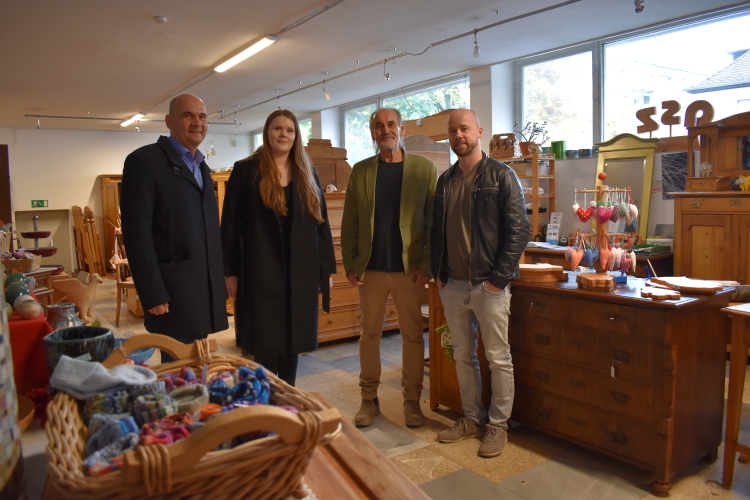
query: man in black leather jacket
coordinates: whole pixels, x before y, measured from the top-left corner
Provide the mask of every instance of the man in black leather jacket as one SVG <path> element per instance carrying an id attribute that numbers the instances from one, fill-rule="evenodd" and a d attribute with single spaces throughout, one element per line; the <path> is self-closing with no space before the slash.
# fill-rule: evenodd
<path id="1" fill-rule="evenodd" d="M 509 286 L 511 280 L 519 276 L 518 262 L 530 238 L 530 229 L 520 182 L 514 171 L 508 166 L 489 157 L 481 151 L 480 141 L 483 131 L 473 110 L 461 109 L 450 114 L 448 122 L 449 142 L 459 161 L 439 176 L 435 197 L 434 218 L 431 243 L 432 269 L 440 294 L 451 335 L 464 415 L 454 427 L 440 432 L 437 439 L 447 443 L 473 437 L 484 437 L 479 455 L 487 458 L 500 455 L 507 440 L 507 422 L 511 413 L 514 393 L 513 368 L 508 340 Z M 485 409 L 481 401 L 482 390 L 478 359 L 476 354 L 478 339 L 477 322 L 481 326 L 483 342 L 491 373 L 492 397 L 490 408 Z"/>

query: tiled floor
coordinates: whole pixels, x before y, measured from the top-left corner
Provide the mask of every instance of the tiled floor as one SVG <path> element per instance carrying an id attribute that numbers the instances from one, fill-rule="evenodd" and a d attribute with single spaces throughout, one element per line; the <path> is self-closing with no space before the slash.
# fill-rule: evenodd
<path id="1" fill-rule="evenodd" d="M 401 389 L 401 341 L 397 332 L 384 335 L 381 344 L 382 373 L 379 394 L 381 413 L 373 426 L 363 429 L 363 433 L 408 476 L 435 500 L 483 500 L 490 499 L 519 500 L 627 500 L 654 499 L 650 485 L 652 478 L 649 473 L 610 458 L 514 423 L 509 433 L 509 442 L 501 456 L 484 460 L 476 455 L 481 441 L 472 439 L 453 444 L 437 443 L 436 434 L 454 422 L 461 415 L 447 409 L 429 410 L 429 377 L 427 372 L 421 404 L 427 420 L 424 426 L 414 429 L 404 426 Z M 345 418 L 352 420 L 360 405 L 358 381 L 358 350 L 356 341 L 320 347 L 316 352 L 300 356 L 297 385 L 304 390 L 320 392 L 336 406 Z M 698 462 L 674 479 L 671 499 L 750 499 L 750 466 L 736 463 L 733 490 L 725 490 L 721 486 L 721 458 L 714 463 Z M 45 473 L 43 451 L 46 440 L 36 420 L 24 435 L 24 451 L 30 499 L 39 499 Z M 107 322 L 114 324 L 115 310 L 115 283 L 107 279 L 98 289 L 94 310 Z M 119 332 L 144 333 L 143 322 L 132 315 L 123 303 Z M 212 335 L 219 341 L 221 351 L 242 354 L 235 344 L 233 329 Z M 741 441 L 750 444 L 750 418 L 742 421 Z M 750 379 L 747 383 L 743 418 L 750 414 Z"/>

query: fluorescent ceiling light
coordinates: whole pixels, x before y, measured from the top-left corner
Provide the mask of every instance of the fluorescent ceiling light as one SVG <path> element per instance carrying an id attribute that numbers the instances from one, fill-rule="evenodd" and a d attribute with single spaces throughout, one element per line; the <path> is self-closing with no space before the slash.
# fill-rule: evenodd
<path id="1" fill-rule="evenodd" d="M 253 55 L 277 41 L 279 37 L 270 35 L 260 40 L 223 63 L 213 68 L 217 72 L 223 72 Z"/>
<path id="2" fill-rule="evenodd" d="M 145 116 L 146 115 L 140 113 L 135 115 L 131 118 L 125 121 L 124 121 L 120 124 L 122 127 L 126 127 L 134 122 L 139 120 Z"/>

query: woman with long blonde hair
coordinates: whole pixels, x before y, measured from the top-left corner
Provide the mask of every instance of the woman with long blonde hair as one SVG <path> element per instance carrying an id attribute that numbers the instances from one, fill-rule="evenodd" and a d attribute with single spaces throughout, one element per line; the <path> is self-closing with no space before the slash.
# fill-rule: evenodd
<path id="1" fill-rule="evenodd" d="M 236 162 L 227 184 L 222 215 L 222 241 L 225 265 L 225 279 L 229 296 L 236 298 L 235 317 L 237 345 L 254 356 L 254 360 L 294 386 L 299 353 L 317 349 L 318 293 L 323 293 L 323 308 L 328 311 L 331 282 L 330 275 L 336 272 L 333 244 L 324 196 L 317 173 L 303 147 L 298 122 L 294 114 L 287 110 L 277 109 L 268 116 L 263 131 L 263 144 L 249 158 Z"/>

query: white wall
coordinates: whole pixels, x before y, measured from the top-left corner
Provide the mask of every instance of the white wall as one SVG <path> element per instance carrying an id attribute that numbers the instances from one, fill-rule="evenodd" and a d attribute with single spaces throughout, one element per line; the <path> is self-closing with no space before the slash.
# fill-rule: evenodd
<path id="1" fill-rule="evenodd" d="M 162 134 L 143 132 L 113 132 L 42 129 L 16 129 L 0 128 L 0 144 L 8 144 L 11 185 L 11 199 L 13 211 L 31 211 L 31 200 L 49 200 L 47 210 L 68 210 L 74 205 L 91 207 L 97 216 L 97 224 L 100 235 L 103 235 L 101 216 L 102 212 L 100 187 L 96 176 L 106 174 L 121 174 L 125 157 L 135 149 L 155 141 Z M 212 140 L 216 155 L 207 158 L 207 162 L 212 169 L 231 167 L 235 161 L 250 155 L 249 134 L 243 134 L 235 136 L 209 134 L 200 148 L 206 154 Z M 73 262 L 65 263 L 68 269 L 73 269 Z"/>

